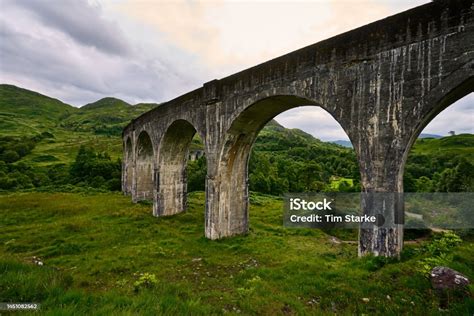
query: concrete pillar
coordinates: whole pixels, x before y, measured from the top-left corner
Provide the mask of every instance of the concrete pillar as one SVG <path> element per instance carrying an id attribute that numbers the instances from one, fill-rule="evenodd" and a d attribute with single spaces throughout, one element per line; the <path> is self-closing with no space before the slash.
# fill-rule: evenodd
<path id="1" fill-rule="evenodd" d="M 136 146 L 136 160 L 134 166 L 134 176 L 135 182 L 134 193 L 132 196 L 133 201 L 136 202 L 142 200 L 152 200 L 154 188 L 154 177 L 153 173 L 154 159 L 154 151 L 151 139 L 147 132 L 143 131 L 139 135 Z"/>
<path id="2" fill-rule="evenodd" d="M 132 195 L 132 186 L 134 169 L 133 153 L 132 142 L 129 136 L 124 143 L 124 149 L 122 167 L 122 192 L 126 195 Z"/>
<path id="3" fill-rule="evenodd" d="M 206 211 L 205 234 L 208 239 L 216 239 L 248 233 L 248 185 L 246 180 L 237 183 L 235 178 L 231 180 L 221 176 L 208 176 L 206 179 Z"/>
<path id="4" fill-rule="evenodd" d="M 378 256 L 394 257 L 398 257 L 403 248 L 404 211 L 403 188 L 403 174 L 401 164 L 397 158 L 402 154 L 386 156 L 381 153 L 375 156 L 375 160 L 370 160 L 363 156 L 361 158 L 361 163 L 364 167 L 361 170 L 361 184 L 362 188 L 361 203 L 362 214 L 373 215 L 377 216 L 377 223 L 373 224 L 364 224 L 360 226 L 359 235 L 359 256 L 370 254 Z"/>
<path id="5" fill-rule="evenodd" d="M 176 214 L 185 211 L 187 207 L 187 179 L 186 168 L 190 145 L 196 130 L 189 122 L 182 120 L 177 120 L 168 128 L 161 141 L 158 154 L 158 164 L 156 172 L 157 193 L 154 198 L 154 203 L 153 212 L 154 216 L 164 216 Z"/>
<path id="6" fill-rule="evenodd" d="M 156 199 L 154 205 L 153 212 L 154 216 L 164 216 L 176 214 L 185 211 L 187 206 L 187 185 L 186 166 L 186 162 L 184 162 L 172 165 L 167 163 L 160 166 L 157 173 L 158 187 Z"/>
<path id="7" fill-rule="evenodd" d="M 390 192 L 378 192 L 372 191 L 363 193 L 361 199 L 361 207 L 364 214 L 377 216 L 378 222 L 375 224 L 362 224 L 359 233 L 359 256 L 370 254 L 377 256 L 395 257 L 399 257 L 403 247 L 403 198 L 402 193 Z"/>
<path id="8" fill-rule="evenodd" d="M 244 137 L 241 134 L 240 137 L 234 138 L 229 141 L 225 144 L 221 155 L 219 161 L 212 165 L 212 159 L 208 159 L 208 172 L 206 180 L 206 226 L 205 233 L 207 238 L 214 239 L 248 233 L 249 224 L 249 217 L 248 210 L 249 206 L 248 195 L 248 161 L 252 144 L 254 139 L 254 135 L 248 135 Z"/>

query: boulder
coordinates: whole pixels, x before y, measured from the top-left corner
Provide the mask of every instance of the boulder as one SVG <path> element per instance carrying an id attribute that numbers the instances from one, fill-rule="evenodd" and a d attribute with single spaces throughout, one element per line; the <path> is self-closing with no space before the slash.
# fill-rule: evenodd
<path id="1" fill-rule="evenodd" d="M 462 290 L 468 287 L 470 283 L 469 279 L 465 276 L 457 271 L 450 268 L 441 266 L 437 266 L 431 270 L 430 277 L 432 286 L 436 290 Z"/>
<path id="2" fill-rule="evenodd" d="M 447 267 L 441 266 L 437 266 L 432 269 L 430 274 L 430 278 L 432 286 L 435 290 L 440 300 L 440 308 L 444 309 L 448 307 L 449 303 L 454 300 L 463 299 L 470 296 L 469 286 L 470 282 L 468 278 L 464 275 L 457 271 Z"/>

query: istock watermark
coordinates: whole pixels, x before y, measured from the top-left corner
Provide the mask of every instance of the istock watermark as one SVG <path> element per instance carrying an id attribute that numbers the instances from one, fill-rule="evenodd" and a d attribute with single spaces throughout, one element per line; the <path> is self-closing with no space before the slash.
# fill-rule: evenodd
<path id="1" fill-rule="evenodd" d="M 356 228 L 393 227 L 401 225 L 408 229 L 424 229 L 429 228 L 452 229 L 474 229 L 474 193 L 470 192 L 456 193 L 409 193 L 369 192 L 367 193 L 302 193 L 285 195 L 284 214 L 284 226 L 298 228 L 347 228 L 352 229 Z"/>
<path id="2" fill-rule="evenodd" d="M 325 198 L 321 201 L 309 201 L 309 202 L 304 199 L 300 198 L 290 198 L 289 200 L 290 206 L 290 210 L 332 210 L 331 205 L 333 201 L 329 201 Z"/>

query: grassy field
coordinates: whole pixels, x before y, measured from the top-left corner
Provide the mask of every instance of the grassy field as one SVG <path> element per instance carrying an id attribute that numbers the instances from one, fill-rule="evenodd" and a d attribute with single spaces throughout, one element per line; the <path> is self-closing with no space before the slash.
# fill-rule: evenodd
<path id="1" fill-rule="evenodd" d="M 400 262 L 373 257 L 357 258 L 357 244 L 342 242 L 319 230 L 289 229 L 282 227 L 282 200 L 264 196 L 251 196 L 249 235 L 215 241 L 206 240 L 203 235 L 204 217 L 204 193 L 192 193 L 189 199 L 189 211 L 169 218 L 154 218 L 151 214 L 151 205 L 132 204 L 129 198 L 118 194 L 13 193 L 0 196 L 0 302 L 34 302 L 42 304 L 41 313 L 51 315 L 135 315 L 178 314 L 182 315 L 239 314 L 289 315 L 294 314 L 438 314 L 438 299 L 431 289 L 428 279 L 417 270 L 417 261 L 423 256 L 418 243 L 407 245 Z M 451 267 L 465 274 L 472 280 L 474 276 L 474 249 L 472 241 L 465 241 L 455 249 Z M 448 313 L 458 315 L 474 313 L 473 300 L 453 301 Z M 149 272 L 148 278 L 140 276 Z M 35 264 L 39 259 L 44 265 Z"/>
<path id="2" fill-rule="evenodd" d="M 30 154 L 23 158 L 21 161 L 33 166 L 44 166 L 59 163 L 71 164 L 75 159 L 81 145 L 92 147 L 99 152 L 107 152 L 111 157 L 114 160 L 122 158 L 122 144 L 119 138 L 102 135 L 94 135 L 90 133 L 82 132 L 70 132 L 59 129 L 54 132 L 55 139 L 47 139 L 40 141 Z"/>

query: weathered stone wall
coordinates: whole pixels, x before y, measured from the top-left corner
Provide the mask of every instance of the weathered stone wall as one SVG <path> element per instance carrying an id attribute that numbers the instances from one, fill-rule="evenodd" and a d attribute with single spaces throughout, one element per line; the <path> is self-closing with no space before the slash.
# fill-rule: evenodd
<path id="1" fill-rule="evenodd" d="M 186 179 L 186 166 L 188 155 L 189 146 L 196 131 L 192 125 L 184 120 L 177 120 L 170 125 L 162 139 L 159 149 L 160 154 L 159 159 L 157 179 L 158 189 L 158 193 L 154 209 L 155 216 L 170 215 L 184 211 L 186 207 L 187 184 Z"/>
<path id="2" fill-rule="evenodd" d="M 135 171 L 132 181 L 141 182 L 137 152 L 137 135 L 144 130 L 148 132 L 155 151 L 153 160 L 160 171 L 152 189 L 155 202 L 155 215 L 162 215 L 182 211 L 185 206 L 185 176 L 183 167 L 187 154 L 188 138 L 195 129 L 204 141 L 208 170 L 206 185 L 206 237 L 213 239 L 248 232 L 247 164 L 251 146 L 260 129 L 274 116 L 290 108 L 303 105 L 317 105 L 327 110 L 340 124 L 352 142 L 358 158 L 363 192 L 403 192 L 403 169 L 408 152 L 417 136 L 433 117 L 456 100 L 474 90 L 474 38 L 473 5 L 470 1 L 434 1 L 433 2 L 323 41 L 222 79 L 209 82 L 202 87 L 159 106 L 138 118 L 125 128 L 122 138 L 133 140 L 134 155 L 124 155 L 124 166 L 133 166 Z M 389 228 L 360 229 L 359 254 L 371 253 L 392 256 L 401 252 L 403 240 L 403 225 L 394 224 Z M 395 198 L 376 200 L 369 198 L 362 202 L 363 212 L 370 214 L 383 206 L 392 215 L 392 220 L 403 216 L 403 202 Z M 179 119 L 192 126 L 182 140 L 179 129 L 167 129 Z M 144 193 L 132 186 L 133 199 Z M 178 150 L 166 150 L 173 142 Z"/>
<path id="3" fill-rule="evenodd" d="M 134 196 L 135 201 L 142 200 L 150 200 L 153 198 L 154 182 L 154 177 L 153 172 L 155 163 L 154 160 L 154 148 L 150 136 L 146 131 L 142 131 L 138 137 L 136 148 L 136 154 L 134 168 L 134 177 L 136 178 L 135 187 L 135 192 Z"/>
<path id="4" fill-rule="evenodd" d="M 134 164 L 133 166 L 135 160 L 133 156 L 134 152 L 132 142 L 130 137 L 126 137 L 128 138 L 124 140 L 123 148 L 124 146 L 124 158 L 122 164 L 122 191 L 127 195 L 132 195 L 132 186 L 134 174 Z"/>

